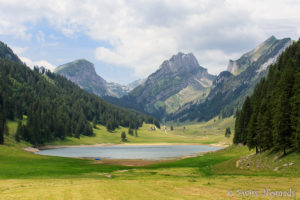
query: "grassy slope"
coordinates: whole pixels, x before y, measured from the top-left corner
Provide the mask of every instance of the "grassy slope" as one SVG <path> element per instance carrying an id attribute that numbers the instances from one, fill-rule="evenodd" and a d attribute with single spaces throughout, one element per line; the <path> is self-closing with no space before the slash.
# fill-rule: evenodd
<path id="1" fill-rule="evenodd" d="M 93 137 L 81 136 L 81 139 L 73 138 L 67 138 L 66 140 L 53 142 L 48 144 L 57 145 L 69 145 L 90 144 L 109 143 L 118 144 L 122 143 L 121 140 L 121 135 L 122 131 L 125 131 L 127 135 L 128 143 L 190 143 L 213 144 L 232 144 L 232 138 L 225 138 L 224 135 L 226 127 L 233 127 L 234 118 L 229 118 L 224 120 L 216 120 L 216 123 L 212 120 L 206 123 L 190 125 L 186 126 L 186 129 L 183 133 L 183 126 L 174 127 L 174 131 L 170 131 L 170 126 L 166 127 L 166 132 L 163 128 L 161 129 L 157 129 L 154 131 L 150 131 L 150 128 L 155 126 L 148 124 L 144 124 L 138 131 L 138 137 L 128 135 L 128 129 L 121 127 L 112 132 L 108 132 L 104 126 L 97 125 L 97 129 L 94 129 L 95 136 Z"/>
<path id="2" fill-rule="evenodd" d="M 294 153 L 282 158 L 276 154 L 270 152 L 257 156 L 248 156 L 251 152 L 245 147 L 235 146 L 193 158 L 189 158 L 168 163 L 158 164 L 146 167 L 126 167 L 94 164 L 89 160 L 43 156 L 31 154 L 23 151 L 20 147 L 26 146 L 26 143 L 16 144 L 12 139 L 8 144 L 0 147 L 0 199 L 232 199 L 228 195 L 228 191 L 233 190 L 233 199 L 239 199 L 235 190 L 258 190 L 261 194 L 264 188 L 270 188 L 274 190 L 288 190 L 291 186 L 296 192 L 300 192 L 300 178 L 299 174 L 300 166 L 299 154 Z M 205 126 L 207 131 L 204 141 L 209 141 L 211 137 L 217 137 L 212 133 L 216 130 L 221 129 L 219 134 L 224 135 L 222 129 L 230 125 L 230 119 L 219 121 L 211 121 L 204 124 L 187 126 L 184 134 L 188 137 L 197 136 L 197 129 L 201 131 Z M 172 134 L 166 134 L 159 132 L 148 132 L 148 127 L 144 126 L 140 131 L 140 138 L 128 138 L 131 140 L 135 139 L 139 142 L 157 142 L 161 136 L 164 141 L 169 137 L 177 141 L 182 138 L 180 130 L 184 127 L 176 127 Z M 259 168 L 254 164 L 267 161 L 272 164 L 272 168 L 285 163 L 295 162 L 294 166 L 282 167 L 277 171 Z M 103 132 L 94 138 L 100 141 L 119 142 L 119 133 L 105 133 L 113 135 L 109 140 Z M 243 160 L 248 157 L 250 168 L 244 168 L 243 163 L 238 169 L 235 164 L 239 160 Z M 10 131 L 16 130 L 16 123 L 9 122 Z M 83 138 L 78 144 L 83 142 L 92 143 L 89 138 Z M 113 176 L 110 178 L 106 177 L 107 173 Z M 73 145 L 76 141 L 68 141 Z M 183 142 L 193 142 L 189 139 Z"/>

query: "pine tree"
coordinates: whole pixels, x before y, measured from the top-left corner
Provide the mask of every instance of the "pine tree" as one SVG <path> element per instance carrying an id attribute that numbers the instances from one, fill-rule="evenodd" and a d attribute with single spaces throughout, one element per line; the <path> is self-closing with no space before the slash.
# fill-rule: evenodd
<path id="1" fill-rule="evenodd" d="M 156 119 L 154 119 L 153 122 L 156 127 L 160 129 L 160 124 L 158 120 Z"/>
<path id="2" fill-rule="evenodd" d="M 0 144 L 4 144 L 4 135 L 5 129 L 6 121 L 3 115 L 2 114 L 1 112 L 0 115 Z"/>
<path id="3" fill-rule="evenodd" d="M 291 110 L 289 100 L 291 94 L 293 78 L 293 74 L 291 71 L 291 67 L 289 62 L 283 72 L 283 73 L 279 82 L 280 86 L 278 89 L 278 93 L 280 94 L 277 104 L 275 108 L 275 114 L 273 123 L 275 128 L 274 133 L 274 144 L 278 149 L 282 149 L 284 153 L 285 156 L 286 154 L 286 150 L 291 144 L 291 139 L 292 141 L 291 135 L 292 131 L 291 127 L 290 114 Z"/>
<path id="4" fill-rule="evenodd" d="M 240 123 L 239 128 L 240 134 L 239 139 L 239 143 L 241 143 L 245 145 L 247 143 L 248 133 L 248 125 L 250 121 L 251 116 L 252 114 L 251 101 L 249 96 L 247 96 L 242 108 L 242 109 L 239 116 L 239 121 Z"/>
<path id="5" fill-rule="evenodd" d="M 108 120 L 106 124 L 107 131 L 112 132 L 113 130 L 113 122 L 110 120 Z"/>
<path id="6" fill-rule="evenodd" d="M 97 120 L 95 116 L 93 119 L 93 128 L 95 128 L 96 130 L 97 126 Z"/>
<path id="7" fill-rule="evenodd" d="M 297 128 L 296 131 L 292 134 L 294 135 L 293 140 L 293 147 L 297 149 L 299 152 L 300 150 L 300 119 L 299 117 L 298 122 Z"/>
<path id="8" fill-rule="evenodd" d="M 121 133 L 121 140 L 122 142 L 126 142 L 127 141 L 126 134 L 124 131 Z"/>
<path id="9" fill-rule="evenodd" d="M 130 127 L 129 126 L 128 133 L 128 134 L 133 136 L 133 129 Z"/>
<path id="10" fill-rule="evenodd" d="M 16 130 L 15 139 L 17 142 L 20 142 L 20 138 L 22 134 L 22 128 L 23 130 L 22 121 L 18 121 L 17 132 Z"/>
<path id="11" fill-rule="evenodd" d="M 225 137 L 230 137 L 231 133 L 230 127 L 227 127 L 225 131 Z"/>
<path id="12" fill-rule="evenodd" d="M 247 144 L 250 150 L 251 149 L 256 148 L 256 153 L 258 153 L 258 145 L 257 128 L 257 116 L 256 114 L 252 114 L 251 117 L 249 124 L 248 131 L 247 140 Z"/>
<path id="13" fill-rule="evenodd" d="M 134 133 L 135 135 L 135 137 L 138 137 L 138 132 L 136 128 Z"/>
<path id="14" fill-rule="evenodd" d="M 293 91 L 293 96 L 291 99 L 291 126 L 293 133 L 293 137 L 292 141 L 293 145 L 292 146 L 297 149 L 300 150 L 300 72 L 298 72 L 295 76 L 294 86 Z"/>
<path id="15" fill-rule="evenodd" d="M 240 114 L 239 110 L 237 110 L 235 116 L 236 114 L 235 127 L 235 132 L 233 140 L 233 143 L 236 144 L 241 143 L 241 130 L 240 126 L 241 126 Z"/>

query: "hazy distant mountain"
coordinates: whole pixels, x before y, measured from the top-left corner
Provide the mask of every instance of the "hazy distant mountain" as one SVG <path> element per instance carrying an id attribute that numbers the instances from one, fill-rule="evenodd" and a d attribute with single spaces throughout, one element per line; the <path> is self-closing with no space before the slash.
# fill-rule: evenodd
<path id="1" fill-rule="evenodd" d="M 117 83 L 109 83 L 96 73 L 94 66 L 92 63 L 84 59 L 80 59 L 60 66 L 55 69 L 54 72 L 64 76 L 70 80 L 78 85 L 85 90 L 89 92 L 97 95 L 101 97 L 106 96 L 122 97 L 122 96 L 126 94 L 131 90 L 126 86 L 124 86 Z"/>
<path id="2" fill-rule="evenodd" d="M 187 104 L 182 107 L 173 115 L 168 117 L 171 120 L 178 120 L 182 121 L 191 120 L 207 120 L 218 115 L 224 116 L 229 116 L 233 114 L 237 108 L 240 108 L 246 96 L 252 94 L 253 89 L 256 84 L 261 78 L 266 76 L 268 71 L 268 66 L 276 61 L 278 57 L 292 42 L 290 38 L 286 38 L 279 40 L 272 36 L 264 42 L 251 51 L 245 54 L 239 59 L 235 61 L 230 60 L 228 66 L 228 71 L 222 72 L 220 74 L 213 83 L 211 90 L 209 94 L 204 102 L 195 101 Z"/>
<path id="3" fill-rule="evenodd" d="M 134 89 L 138 86 L 142 84 L 146 81 L 146 78 L 142 79 L 139 79 L 132 82 L 127 85 L 127 87 L 129 90 L 130 91 Z"/>
<path id="4" fill-rule="evenodd" d="M 55 69 L 54 72 L 63 76 L 64 76 L 81 87 L 82 88 L 90 93 L 92 93 L 98 95 L 98 96 L 111 95 L 110 91 L 108 90 L 106 81 L 96 73 L 94 66 L 92 63 L 84 59 L 80 59 L 60 66 Z"/>

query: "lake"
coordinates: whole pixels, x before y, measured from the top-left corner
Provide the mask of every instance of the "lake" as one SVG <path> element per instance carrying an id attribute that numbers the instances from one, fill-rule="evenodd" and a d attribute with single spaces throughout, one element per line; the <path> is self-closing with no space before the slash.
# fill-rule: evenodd
<path id="1" fill-rule="evenodd" d="M 205 145 L 132 145 L 128 146 L 116 145 L 111 146 L 83 147 L 72 147 L 52 149 L 41 150 L 35 154 L 45 155 L 65 157 L 72 157 L 77 158 L 81 157 L 94 158 L 119 159 L 136 159 L 157 160 L 173 158 L 185 156 L 189 156 L 194 155 L 198 153 L 211 151 L 215 151 L 223 148 Z"/>

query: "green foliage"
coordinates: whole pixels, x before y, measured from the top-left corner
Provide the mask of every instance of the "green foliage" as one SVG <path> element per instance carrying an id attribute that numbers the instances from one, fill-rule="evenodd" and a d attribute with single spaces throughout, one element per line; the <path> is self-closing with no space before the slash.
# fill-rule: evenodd
<path id="1" fill-rule="evenodd" d="M 129 135 L 133 136 L 134 133 L 132 128 L 130 127 L 129 126 L 128 133 Z"/>
<path id="2" fill-rule="evenodd" d="M 6 121 L 3 115 L 2 114 L 1 112 L 0 115 L 0 144 L 4 144 L 4 137 L 5 131 Z"/>
<path id="3" fill-rule="evenodd" d="M 13 52 L 7 45 L 0 41 L 0 58 L 2 59 L 6 59 L 14 61 L 19 63 L 23 63 L 21 61 Z"/>
<path id="4" fill-rule="evenodd" d="M 121 140 L 122 142 L 126 142 L 127 141 L 126 134 L 124 131 L 121 133 Z"/>
<path id="5" fill-rule="evenodd" d="M 82 90 L 76 85 L 62 76 L 35 68 L 32 70 L 22 64 L 5 59 L 0 59 L 0 113 L 7 119 L 11 120 L 22 119 L 23 115 L 28 116 L 27 123 L 20 129 L 18 137 L 37 146 L 58 139 L 63 139 L 72 136 L 79 138 L 83 135 L 89 136 L 93 135 L 93 131 L 91 121 L 107 126 L 108 130 L 112 131 L 120 126 L 127 127 L 132 123 L 136 129 L 142 125 L 144 121 L 150 121 L 154 122 L 154 118 L 126 110 L 107 103 L 95 95 L 90 94 Z"/>
<path id="6" fill-rule="evenodd" d="M 15 138 L 16 142 L 20 142 L 21 136 L 23 133 L 24 128 L 22 124 L 22 122 L 20 119 L 18 122 L 17 130 L 15 136 Z"/>
<path id="7" fill-rule="evenodd" d="M 134 133 L 135 137 L 138 137 L 138 132 L 136 128 Z"/>
<path id="8" fill-rule="evenodd" d="M 95 116 L 93 119 L 93 123 L 92 121 L 93 125 L 93 128 L 97 128 L 97 118 Z"/>
<path id="9" fill-rule="evenodd" d="M 231 133 L 230 127 L 227 127 L 225 131 L 225 137 L 230 137 Z"/>
<path id="10" fill-rule="evenodd" d="M 268 75 L 267 80 L 263 79 L 256 85 L 253 95 L 244 102 L 242 110 L 237 115 L 235 128 L 236 128 L 234 140 L 234 143 L 243 143 L 248 145 L 250 149 L 255 148 L 257 152 L 261 152 L 273 148 L 277 150 L 282 150 L 285 155 L 288 149 L 300 149 L 299 141 L 300 137 L 299 133 L 300 109 L 300 40 L 288 48 L 280 57 L 275 65 L 271 66 Z M 247 142 L 243 140 L 245 134 L 247 137 Z"/>

